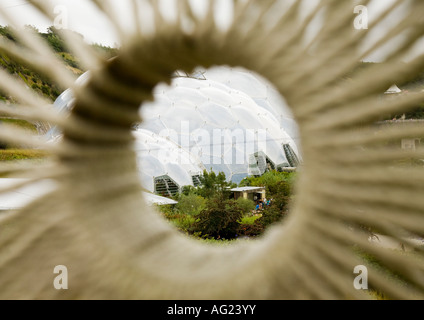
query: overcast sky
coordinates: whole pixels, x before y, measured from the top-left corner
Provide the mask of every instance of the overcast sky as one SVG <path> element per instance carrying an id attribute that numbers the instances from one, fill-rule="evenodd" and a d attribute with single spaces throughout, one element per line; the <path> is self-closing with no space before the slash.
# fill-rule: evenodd
<path id="1" fill-rule="evenodd" d="M 40 0 L 43 1 L 49 1 L 56 6 L 56 14 L 65 18 L 66 27 L 82 34 L 87 42 L 92 43 L 100 43 L 107 46 L 115 46 L 120 44 L 116 34 L 108 21 L 89 0 Z M 33 25 L 43 32 L 52 25 L 52 21 L 47 20 L 34 11 L 26 0 L 0 0 L 0 8 L 5 9 L 6 12 L 16 18 L 19 25 Z M 132 21 L 131 18 L 132 14 L 127 0 L 112 1 L 114 7 L 114 11 L 120 19 L 120 23 L 129 25 Z M 368 14 L 370 23 L 380 10 L 394 2 L 394 0 L 373 0 L 368 7 Z M 400 12 L 394 12 L 391 17 L 376 30 L 372 33 L 377 34 L 383 30 L 390 27 L 401 14 Z M 164 10 L 171 16 L 173 0 L 162 0 Z M 226 11 L 225 3 L 228 4 L 228 0 L 216 0 L 222 4 L 221 11 L 222 20 L 225 20 L 225 16 L 229 16 Z M 305 6 L 313 7 L 319 0 L 307 0 Z M 4 17 L 0 16 L 0 24 L 4 25 L 8 24 Z M 200 0 L 195 0 L 191 2 L 197 5 L 201 5 L 204 1 Z M 145 20 L 149 18 L 149 12 L 145 11 L 143 18 Z M 379 54 L 378 54 L 370 60 L 379 60 Z M 355 17 L 352 9 L 352 22 Z M 295 0 L 284 0 L 288 2 Z M 409 1 L 405 0 L 405 4 Z"/>
<path id="2" fill-rule="evenodd" d="M 103 17 L 95 7 L 87 0 L 55 0 L 51 2 L 56 5 L 57 14 L 65 17 L 67 24 L 67 28 L 78 32 L 84 35 L 85 39 L 90 43 L 95 42 L 110 46 L 114 46 L 117 41 L 116 35 L 105 17 Z M 17 24 L 22 25 L 35 25 L 40 31 L 44 32 L 46 28 L 52 25 L 52 21 L 47 20 L 30 7 L 27 0 L 0 0 L 0 7 L 13 16 L 18 18 Z M 7 25 L 6 20 L 0 16 L 0 25 Z"/>

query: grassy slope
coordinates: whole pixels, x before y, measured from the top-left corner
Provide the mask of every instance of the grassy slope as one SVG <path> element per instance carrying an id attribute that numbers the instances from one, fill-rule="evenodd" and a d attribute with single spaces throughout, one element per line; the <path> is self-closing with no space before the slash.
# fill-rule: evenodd
<path id="1" fill-rule="evenodd" d="M 45 77 L 9 57 L 8 55 L 0 51 L 0 68 L 4 70 L 25 84 L 29 88 L 53 102 L 62 93 L 57 85 Z M 46 33 L 42 33 L 30 26 L 49 44 L 57 56 L 62 59 L 67 68 L 78 76 L 85 72 L 79 65 L 79 60 L 71 53 L 67 49 L 64 42 L 57 33 L 55 29 L 51 27 Z M 25 150 L 17 146 L 2 144 L 0 141 L 0 161 L 8 161 L 30 159 L 39 159 L 44 157 L 45 153 L 39 150 Z M 20 119 L 15 119 L 0 113 L 0 123 L 12 124 L 36 133 L 37 129 L 36 125 Z M 0 26 L 0 37 L 4 37 L 18 44 L 11 27 Z M 16 98 L 0 90 L 0 103 L 3 103 L 12 105 L 18 102 Z M 107 56 L 112 56 L 117 54 L 116 49 L 96 44 L 92 46 Z"/>

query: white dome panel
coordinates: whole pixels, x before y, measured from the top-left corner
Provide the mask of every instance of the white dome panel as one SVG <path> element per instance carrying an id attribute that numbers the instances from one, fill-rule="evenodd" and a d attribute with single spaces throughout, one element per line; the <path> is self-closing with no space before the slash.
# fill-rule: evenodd
<path id="1" fill-rule="evenodd" d="M 143 121 L 134 132 L 136 139 L 134 146 L 140 168 L 140 179 L 147 190 L 154 192 L 159 183 L 163 187 L 169 183 L 175 189 L 187 185 L 193 185 L 193 176 L 200 175 L 204 169 L 224 172 L 228 180 L 239 183 L 245 176 L 262 174 L 264 169 L 272 164 L 275 168 L 289 165 L 288 154 L 282 145 L 289 145 L 299 159 L 297 126 L 284 100 L 272 86 L 262 82 L 252 72 L 222 67 L 207 70 L 202 80 L 186 77 L 175 77 L 170 85 L 160 84 L 154 90 L 155 101 L 142 104 L 140 112 Z M 55 109 L 67 111 L 72 108 L 73 98 L 72 91 L 68 88 L 55 102 Z M 88 72 L 78 81 L 82 85 L 88 78 Z M 59 134 L 51 131 L 51 138 Z"/>

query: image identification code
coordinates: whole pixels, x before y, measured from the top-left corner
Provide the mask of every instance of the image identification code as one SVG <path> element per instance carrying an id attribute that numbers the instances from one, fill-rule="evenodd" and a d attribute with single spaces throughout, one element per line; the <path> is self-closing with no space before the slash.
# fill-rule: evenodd
<path id="1" fill-rule="evenodd" d="M 210 308 L 202 307 L 179 306 L 176 304 L 173 306 L 168 307 L 167 314 L 170 315 L 189 315 L 193 316 L 197 318 L 200 314 L 221 315 L 253 315 L 256 307 L 256 305 L 241 305 L 237 304 L 233 305 L 234 304 L 224 305 L 226 304 L 220 305 L 212 305 Z"/>

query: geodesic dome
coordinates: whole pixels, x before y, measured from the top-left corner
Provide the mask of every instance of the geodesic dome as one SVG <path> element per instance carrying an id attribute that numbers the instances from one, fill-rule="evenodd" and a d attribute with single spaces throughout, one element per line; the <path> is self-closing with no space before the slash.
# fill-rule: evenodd
<path id="1" fill-rule="evenodd" d="M 268 80 L 258 74 L 244 68 L 236 67 L 217 66 L 204 71 L 204 75 L 207 79 L 222 83 L 236 91 L 240 91 L 246 94 L 259 106 L 263 108 L 275 116 L 275 118 L 279 121 L 280 129 L 288 133 L 293 140 L 296 146 L 295 152 L 299 157 L 300 141 L 297 123 L 290 109 L 285 100 Z"/>
<path id="2" fill-rule="evenodd" d="M 53 106 L 56 111 L 60 113 L 68 113 L 71 109 L 75 101 L 72 89 L 68 88 L 59 95 L 54 102 Z M 47 132 L 44 137 L 49 143 L 56 140 L 61 137 L 61 132 L 57 126 L 52 126 Z M 90 76 L 90 72 L 88 71 L 79 76 L 75 82 L 75 86 L 81 86 L 88 80 Z"/>
<path id="3" fill-rule="evenodd" d="M 278 93 L 252 73 L 243 70 L 221 67 L 205 71 L 199 71 L 191 75 L 176 72 L 173 80 L 170 86 L 163 84 L 157 86 L 154 91 L 154 102 L 144 104 L 140 110 L 143 121 L 134 132 L 141 180 L 147 190 L 165 195 L 175 194 L 185 185 L 199 185 L 199 177 L 204 169 L 225 173 L 228 181 L 238 183 L 248 175 L 262 175 L 266 170 L 297 166 L 300 157 L 297 144 L 290 134 L 296 136 L 296 124 L 287 106 Z M 72 89 L 67 89 L 55 101 L 54 106 L 60 112 L 66 112 L 71 109 L 74 101 Z M 50 140 L 55 140 L 61 133 L 54 126 L 45 136 Z M 89 77 L 89 72 L 85 72 L 75 85 L 83 85 Z M 219 81 L 207 79 L 211 76 Z M 283 127 L 287 125 L 288 131 Z"/>
<path id="4" fill-rule="evenodd" d="M 170 140 L 160 136 L 153 132 L 142 129 L 138 129 L 133 131 L 135 138 L 134 148 L 137 154 L 137 162 L 139 169 L 140 178 L 143 186 L 147 191 L 154 192 L 166 196 L 173 195 L 181 191 L 182 187 L 187 185 L 196 186 L 200 184 L 199 177 L 205 168 L 198 159 L 196 159 L 185 150 Z M 55 109 L 61 112 L 68 112 L 72 107 L 74 99 L 71 89 L 67 89 L 57 98 L 54 104 Z M 45 138 L 49 142 L 54 142 L 61 138 L 61 133 L 55 125 L 46 133 Z"/>
<path id="5" fill-rule="evenodd" d="M 281 124 L 281 119 L 285 119 L 286 123 L 290 123 L 294 121 L 281 99 L 277 101 L 276 94 L 267 94 L 268 90 L 262 82 L 251 73 L 222 67 L 215 71 L 205 71 L 202 77 L 179 76 L 174 78 L 170 86 L 164 84 L 157 86 L 154 92 L 154 102 L 144 104 L 140 111 L 144 122 L 139 127 L 167 137 L 200 159 L 206 169 L 225 173 L 228 180 L 238 183 L 245 177 L 249 175 L 261 175 L 268 169 L 280 169 L 287 167 L 297 166 L 299 159 L 298 149 L 294 140 Z M 213 74 L 219 74 L 222 69 L 223 74 L 233 78 L 238 85 L 238 90 L 223 83 L 208 79 L 209 72 Z M 296 128 L 292 125 L 289 131 L 295 133 Z M 248 93 L 253 93 L 254 100 Z"/>
<path id="6" fill-rule="evenodd" d="M 200 185 L 199 177 L 205 169 L 201 163 L 180 146 L 169 140 L 150 131 L 142 129 L 139 129 L 133 132 L 136 138 L 135 147 L 137 154 L 137 161 L 139 165 L 140 176 L 144 188 L 150 191 L 166 196 L 172 195 L 180 191 L 181 187 L 190 185 L 195 186 Z"/>

